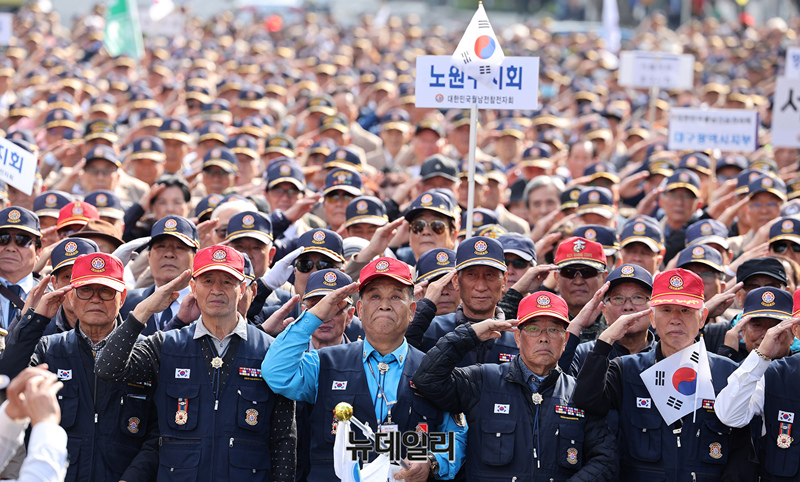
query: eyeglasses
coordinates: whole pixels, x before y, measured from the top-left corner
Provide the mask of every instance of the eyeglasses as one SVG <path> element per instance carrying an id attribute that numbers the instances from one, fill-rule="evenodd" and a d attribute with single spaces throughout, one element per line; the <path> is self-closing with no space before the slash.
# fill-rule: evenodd
<path id="1" fill-rule="evenodd" d="M 559 270 L 559 275 L 568 279 L 573 279 L 579 275 L 584 279 L 592 278 L 598 276 L 602 271 L 589 267 L 584 267 L 580 268 L 574 267 L 566 267 Z"/>
<path id="2" fill-rule="evenodd" d="M 787 251 L 791 246 L 791 250 L 795 253 L 800 253 L 800 244 L 792 242 L 788 242 L 784 243 L 776 243 L 771 246 L 771 248 L 774 252 L 778 254 L 782 254 Z"/>
<path id="3" fill-rule="evenodd" d="M 545 332 L 549 338 L 557 338 L 563 336 L 566 331 L 567 330 L 554 327 L 550 327 L 543 329 L 537 325 L 533 324 L 529 324 L 522 327 L 521 329 L 528 334 L 535 337 L 539 337 Z"/>
<path id="4" fill-rule="evenodd" d="M 309 273 L 316 267 L 317 270 L 332 269 L 338 269 L 340 264 L 332 261 L 324 260 L 320 260 L 315 263 L 311 258 L 300 259 L 298 258 L 295 263 L 297 270 L 302 273 Z"/>
<path id="5" fill-rule="evenodd" d="M 114 168 L 110 169 L 105 169 L 89 168 L 84 171 L 89 174 L 95 176 L 104 177 L 108 177 L 112 175 L 118 171 Z"/>
<path id="6" fill-rule="evenodd" d="M 505 259 L 505 264 L 509 267 L 516 269 L 525 269 L 530 267 L 531 263 L 523 259 L 517 258 L 515 259 Z"/>
<path id="7" fill-rule="evenodd" d="M 326 200 L 334 202 L 344 201 L 348 202 L 356 197 L 352 194 L 339 191 L 333 194 L 328 194 L 324 196 Z"/>
<path id="8" fill-rule="evenodd" d="M 616 306 L 620 306 L 624 305 L 628 300 L 635 306 L 641 306 L 647 304 L 651 298 L 641 295 L 635 295 L 631 297 L 615 296 L 606 298 L 603 302 Z"/>
<path id="9" fill-rule="evenodd" d="M 703 272 L 701 273 L 696 273 L 702 279 L 705 284 L 710 284 L 715 282 L 720 279 L 722 273 L 710 272 Z"/>
<path id="10" fill-rule="evenodd" d="M 269 191 L 279 197 L 283 196 L 292 197 L 298 196 L 300 194 L 300 190 L 293 188 L 283 189 L 278 188 L 274 188 Z"/>
<path id="11" fill-rule="evenodd" d="M 230 174 L 229 173 L 221 169 L 205 169 L 202 174 L 206 177 L 226 177 Z"/>
<path id="12" fill-rule="evenodd" d="M 33 237 L 23 234 L 17 234 L 13 235 L 9 233 L 2 233 L 0 236 L 0 246 L 7 246 L 13 238 L 15 245 L 21 248 L 29 248 L 34 241 Z"/>
<path id="13" fill-rule="evenodd" d="M 750 206 L 756 209 L 760 209 L 764 207 L 771 209 L 778 209 L 781 205 L 781 203 L 774 201 L 769 201 L 765 203 L 760 201 L 750 201 Z"/>
<path id="14" fill-rule="evenodd" d="M 101 287 L 96 289 L 91 286 L 81 286 L 77 288 L 76 287 L 75 292 L 77 297 L 82 300 L 91 300 L 96 292 L 99 296 L 102 301 L 110 301 L 114 299 L 117 293 L 117 291 L 107 287 Z"/>
<path id="15" fill-rule="evenodd" d="M 416 219 L 411 225 L 411 230 L 414 234 L 418 234 L 422 233 L 426 226 L 429 226 L 435 235 L 440 235 L 444 233 L 447 226 L 445 222 L 440 220 L 428 221 L 421 219 Z"/>
<path id="16" fill-rule="evenodd" d="M 681 191 L 676 189 L 676 190 L 669 191 L 665 193 L 666 197 L 673 200 L 686 201 L 695 199 L 696 197 L 692 192 L 686 191 Z"/>

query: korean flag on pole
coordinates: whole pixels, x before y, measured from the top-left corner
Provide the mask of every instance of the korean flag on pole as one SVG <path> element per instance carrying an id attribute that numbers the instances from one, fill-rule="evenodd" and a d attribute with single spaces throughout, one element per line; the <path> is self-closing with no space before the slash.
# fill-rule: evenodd
<path id="1" fill-rule="evenodd" d="M 704 400 L 715 400 L 715 393 L 712 381 L 708 358 L 704 342 L 702 340 L 666 358 L 640 374 L 651 396 L 653 402 L 668 426 L 677 420 L 701 407 Z"/>
<path id="2" fill-rule="evenodd" d="M 499 69 L 505 58 L 504 54 L 496 37 L 481 2 L 479 2 L 478 8 L 451 58 L 453 65 L 465 74 L 490 88 L 497 88 Z"/>

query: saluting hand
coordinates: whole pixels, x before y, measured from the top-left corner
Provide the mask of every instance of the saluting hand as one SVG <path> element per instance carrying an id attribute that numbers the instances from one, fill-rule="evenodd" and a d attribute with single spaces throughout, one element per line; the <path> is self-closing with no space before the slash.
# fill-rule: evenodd
<path id="1" fill-rule="evenodd" d="M 186 283 L 191 277 L 192 269 L 188 269 L 176 278 L 168 283 L 156 289 L 154 293 L 138 304 L 131 314 L 143 324 L 146 324 L 149 318 L 156 313 L 164 312 L 179 296 L 178 287 Z"/>
<path id="2" fill-rule="evenodd" d="M 493 338 L 500 338 L 503 331 L 511 331 L 519 324 L 518 320 L 503 320 L 490 319 L 471 325 L 471 327 L 480 341 L 487 341 Z"/>
<path id="3" fill-rule="evenodd" d="M 74 288 L 71 284 L 57 290 L 44 294 L 34 307 L 34 312 L 49 319 L 54 317 L 62 304 L 67 293 Z"/>
<path id="4" fill-rule="evenodd" d="M 611 345 L 615 342 L 624 337 L 627 332 L 631 328 L 644 317 L 649 315 L 651 309 L 647 309 L 634 313 L 624 315 L 617 319 L 616 321 L 600 334 L 599 339 Z"/>
<path id="5" fill-rule="evenodd" d="M 791 329 L 800 322 L 800 317 L 782 321 L 777 325 L 769 329 L 765 335 L 761 343 L 757 349 L 762 354 L 771 359 L 775 359 L 784 354 L 780 352 L 793 336 Z"/>
<path id="6" fill-rule="evenodd" d="M 321 320 L 326 320 L 330 319 L 334 316 L 347 305 L 346 298 L 357 292 L 359 287 L 359 283 L 355 282 L 329 293 L 322 298 L 309 312 L 317 317 Z"/>
<path id="7" fill-rule="evenodd" d="M 567 332 L 575 336 L 580 336 L 582 330 L 592 325 L 599 315 L 603 307 L 602 301 L 609 288 L 610 285 L 607 281 L 594 295 L 590 301 L 585 305 L 578 314 L 569 324 Z"/>

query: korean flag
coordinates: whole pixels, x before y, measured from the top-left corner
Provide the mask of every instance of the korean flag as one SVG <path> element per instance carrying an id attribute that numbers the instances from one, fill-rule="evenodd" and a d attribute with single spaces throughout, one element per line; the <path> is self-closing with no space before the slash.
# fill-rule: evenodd
<path id="1" fill-rule="evenodd" d="M 497 88 L 497 81 L 500 67 L 505 59 L 504 54 L 496 37 L 481 2 L 478 8 L 451 58 L 453 65 L 465 74 L 486 86 L 493 89 Z"/>
<path id="2" fill-rule="evenodd" d="M 666 358 L 640 374 L 651 396 L 653 402 L 668 426 L 682 417 L 693 412 L 702 406 L 704 400 L 715 400 L 715 394 L 705 345 L 702 340 Z"/>

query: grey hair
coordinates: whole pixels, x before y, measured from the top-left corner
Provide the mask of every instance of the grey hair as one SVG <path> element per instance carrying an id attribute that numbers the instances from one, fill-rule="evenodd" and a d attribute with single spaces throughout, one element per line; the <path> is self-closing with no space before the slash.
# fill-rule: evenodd
<path id="1" fill-rule="evenodd" d="M 523 198 L 527 207 L 528 204 L 529 196 L 531 192 L 542 187 L 553 186 L 556 190 L 559 197 L 566 189 L 565 185 L 561 179 L 555 176 L 550 176 L 542 175 L 534 178 L 527 183 L 523 194 Z"/>

